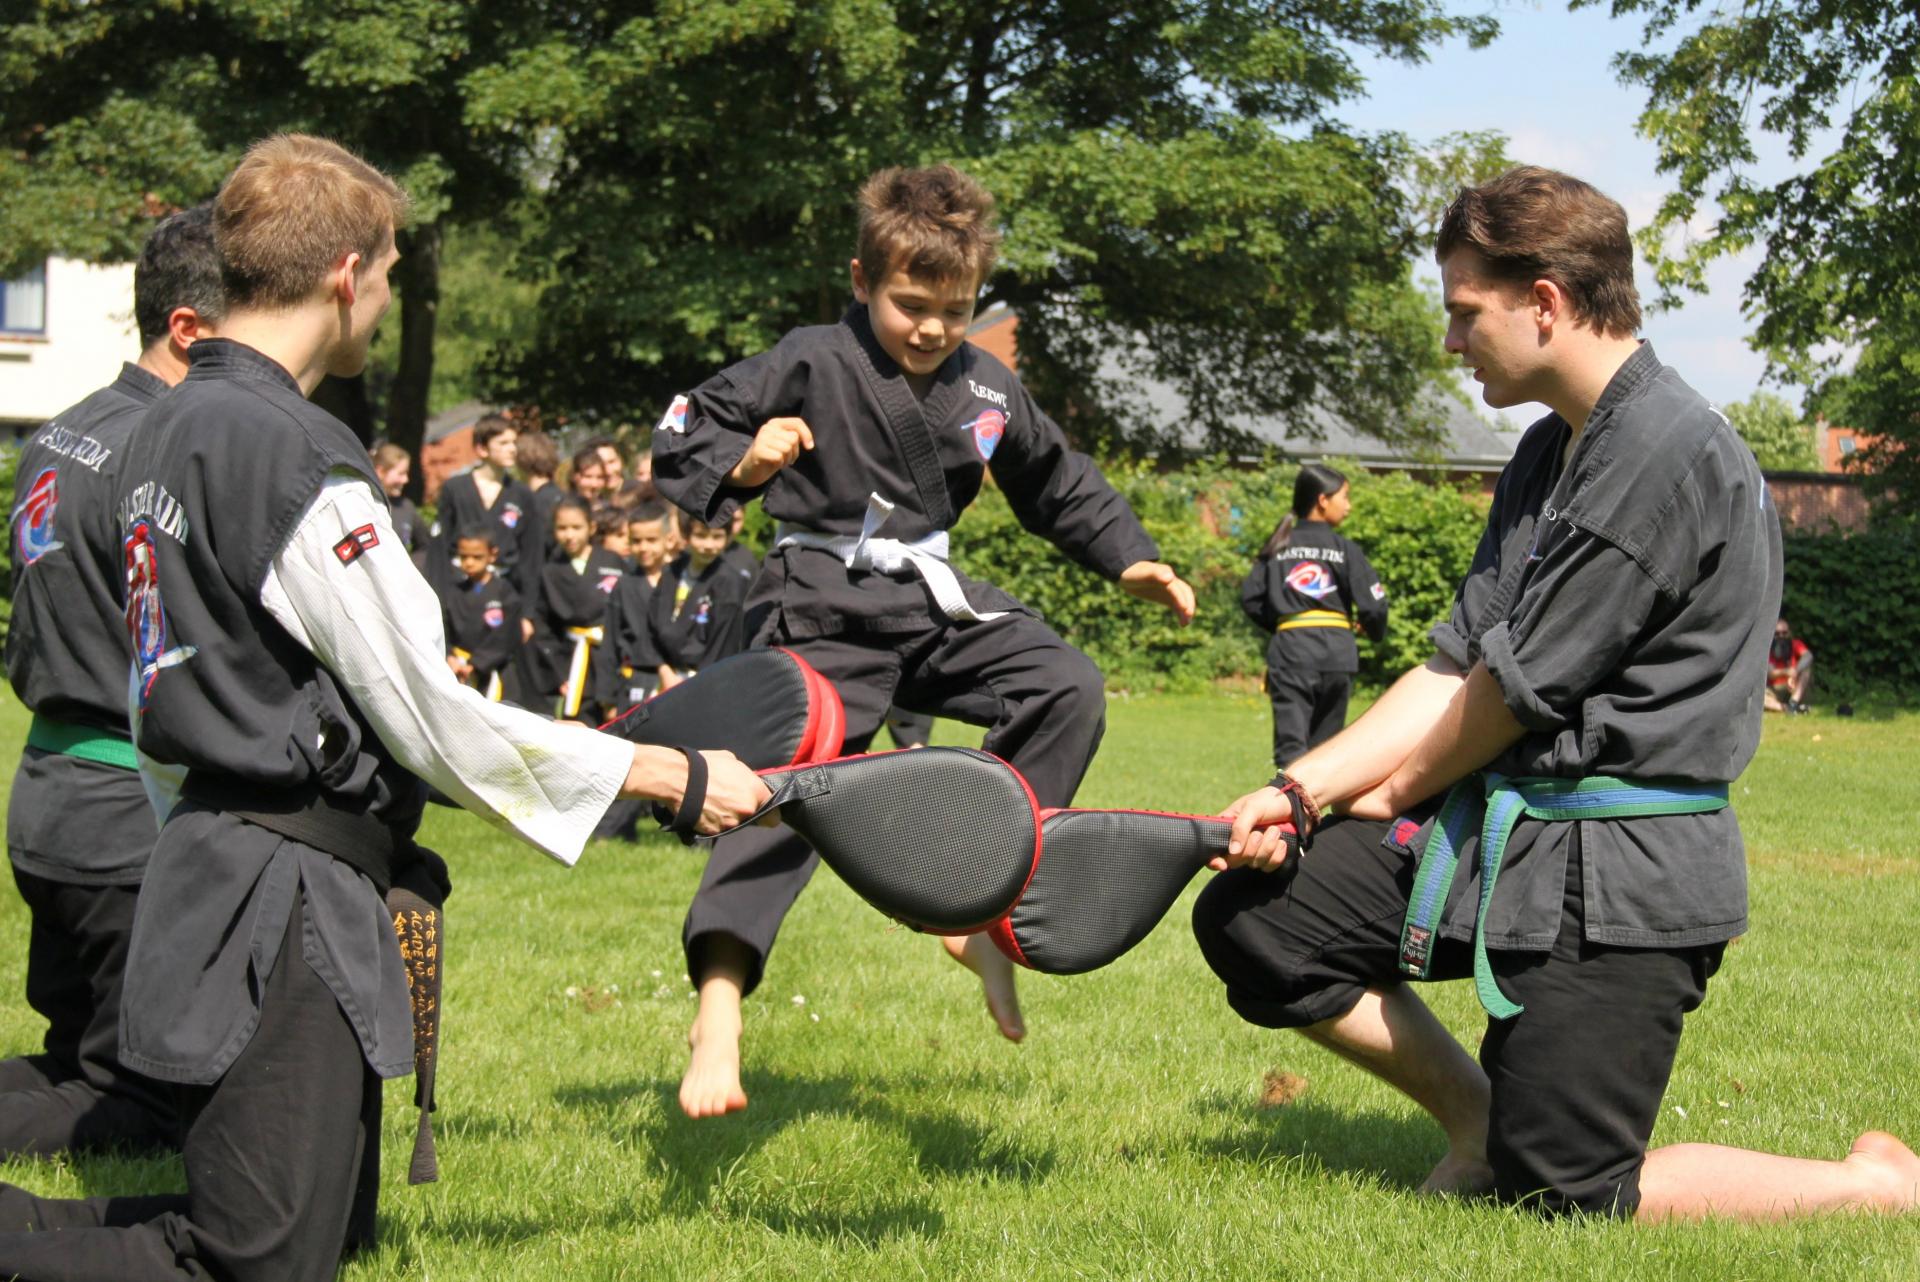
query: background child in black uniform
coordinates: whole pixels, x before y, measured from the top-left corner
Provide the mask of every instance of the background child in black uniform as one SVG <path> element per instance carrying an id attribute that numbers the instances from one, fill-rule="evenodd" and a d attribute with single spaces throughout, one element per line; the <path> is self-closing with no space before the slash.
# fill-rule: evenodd
<path id="1" fill-rule="evenodd" d="M 1376 643 L 1384 637 L 1388 618 L 1387 594 L 1359 546 L 1334 532 L 1351 508 L 1346 476 L 1325 465 L 1306 464 L 1296 479 L 1292 507 L 1261 551 L 1241 590 L 1242 609 L 1263 632 L 1269 633 L 1266 685 L 1272 704 L 1274 762 L 1281 767 L 1344 728 L 1349 694 L 1358 659 L 1353 633 L 1356 622 Z"/>
<path id="2" fill-rule="evenodd" d="M 670 689 L 699 669 L 744 648 L 743 620 L 748 581 L 722 557 L 731 533 L 724 517 L 711 523 L 680 513 L 687 551 L 672 562 L 650 601 L 647 615 L 653 646 L 660 659 L 658 671 L 660 690 Z"/>
<path id="3" fill-rule="evenodd" d="M 518 456 L 518 433 L 512 423 L 502 415 L 487 415 L 474 426 L 473 440 L 478 459 L 469 471 L 447 478 L 438 495 L 438 516 L 431 529 L 428 556 L 428 579 L 438 587 L 454 578 L 452 542 L 459 532 L 485 523 L 493 526 L 498 559 L 495 567 L 520 589 L 527 590 L 537 565 L 541 539 L 533 523 L 533 493 L 511 473 Z"/>
<path id="4" fill-rule="evenodd" d="M 616 712 L 623 712 L 657 693 L 662 660 L 654 644 L 648 618 L 650 603 L 658 585 L 666 578 L 667 525 L 673 519 L 666 504 L 656 499 L 642 503 L 626 514 L 631 571 L 616 588 L 610 606 L 611 641 L 620 675 Z"/>
<path id="5" fill-rule="evenodd" d="M 368 451 L 375 473 L 388 499 L 396 531 L 409 554 L 422 553 L 426 539 L 426 524 L 420 520 L 417 506 L 404 493 L 410 479 L 412 459 L 408 451 L 392 442 L 381 442 Z M 423 558 L 416 558 L 416 565 Z"/>
<path id="6" fill-rule="evenodd" d="M 1044 535 L 1083 565 L 1190 620 L 1193 592 L 1166 564 L 1126 503 L 1031 399 L 1007 367 L 965 341 L 975 304 L 998 251 L 992 196 L 950 166 L 878 172 L 861 188 L 859 257 L 850 264 L 854 303 L 837 324 L 801 328 L 674 402 L 653 435 L 655 482 L 665 497 L 714 522 L 727 502 L 758 498 L 785 528 L 752 589 L 753 644 L 793 648 L 837 686 L 846 708 L 848 752 L 866 748 L 891 702 L 989 727 L 984 745 L 1022 770 L 1042 805 L 1066 805 L 1086 770 L 1104 727 L 1104 682 L 1095 666 L 1007 593 L 961 576 L 947 564 L 947 532 L 983 483 L 988 464 L 1024 527 Z M 740 999 L 758 983 L 782 917 L 811 874 L 816 857 L 791 831 L 762 829 L 717 844 L 684 930 L 689 967 L 702 996 L 679 1102 L 695 1117 L 744 1107 L 739 1078 Z M 980 974 L 996 1024 L 1009 1039 L 1024 1035 L 1010 965 L 982 935 L 948 942 L 953 955 Z"/>
<path id="7" fill-rule="evenodd" d="M 561 716 L 595 721 L 600 711 L 614 700 L 613 669 L 605 642 L 609 600 L 627 572 L 623 558 L 591 545 L 592 522 L 586 501 L 570 495 L 555 506 L 553 533 L 554 552 L 541 572 L 538 597 L 530 613 L 536 627 L 528 665 L 532 693 L 543 700 L 559 697 Z"/>
<path id="8" fill-rule="evenodd" d="M 457 679 L 497 701 L 502 697 L 502 684 L 520 649 L 520 598 L 509 583 L 492 568 L 497 553 L 490 527 L 482 526 L 461 533 L 455 543 L 456 566 L 461 577 L 441 594 L 443 621 L 448 648 L 448 663 Z"/>

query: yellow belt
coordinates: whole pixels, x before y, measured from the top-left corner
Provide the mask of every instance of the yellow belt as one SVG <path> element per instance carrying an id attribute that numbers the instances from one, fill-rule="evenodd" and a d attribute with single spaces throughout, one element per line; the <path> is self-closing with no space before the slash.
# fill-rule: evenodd
<path id="1" fill-rule="evenodd" d="M 1276 626 L 1276 632 L 1305 628 L 1347 628 L 1351 626 L 1348 616 L 1343 612 L 1315 609 L 1301 612 L 1286 617 Z"/>
<path id="2" fill-rule="evenodd" d="M 502 682 L 499 673 L 496 671 L 489 674 L 484 691 L 485 697 L 491 702 L 500 702 L 503 694 Z M 470 662 L 472 657 L 471 651 L 457 647 L 453 647 L 453 654 L 464 662 Z"/>
<path id="3" fill-rule="evenodd" d="M 599 626 L 568 628 L 568 635 L 574 638 L 575 644 L 569 671 L 568 688 L 564 704 L 563 715 L 569 718 L 576 717 L 581 708 L 592 647 L 601 643 L 604 638 L 604 629 Z"/>

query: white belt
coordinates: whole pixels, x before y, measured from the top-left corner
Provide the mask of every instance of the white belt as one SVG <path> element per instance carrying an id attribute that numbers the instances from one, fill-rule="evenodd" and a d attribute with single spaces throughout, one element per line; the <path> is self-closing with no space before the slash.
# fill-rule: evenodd
<path id="1" fill-rule="evenodd" d="M 928 586 L 940 611 L 952 620 L 985 622 L 1004 616 L 1005 611 L 976 611 L 966 599 L 958 579 L 948 563 L 949 543 L 947 532 L 941 530 L 914 541 L 875 537 L 896 508 L 894 503 L 873 492 L 870 496 L 860 536 L 834 536 L 811 530 L 795 529 L 784 531 L 774 547 L 798 546 L 826 551 L 842 560 L 851 569 L 867 570 L 898 578 L 911 569 Z"/>

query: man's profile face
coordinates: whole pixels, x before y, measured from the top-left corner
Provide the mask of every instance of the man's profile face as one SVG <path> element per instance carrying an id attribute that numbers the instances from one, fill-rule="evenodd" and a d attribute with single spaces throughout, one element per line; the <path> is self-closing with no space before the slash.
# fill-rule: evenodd
<path id="1" fill-rule="evenodd" d="M 1444 349 L 1461 357 L 1475 381 L 1481 384 L 1483 398 L 1490 407 L 1503 408 L 1542 399 L 1537 383 L 1546 363 L 1545 338 L 1539 326 L 1536 300 L 1529 288 L 1496 279 L 1488 273 L 1479 253 L 1462 247 L 1449 255 L 1442 265 L 1443 304 L 1448 317 Z"/>
<path id="2" fill-rule="evenodd" d="M 973 280 L 935 281 L 911 276 L 897 268 L 877 283 L 868 282 L 857 259 L 851 264 L 855 299 L 867 305 L 871 327 L 882 349 L 908 376 L 931 376 L 964 341 L 976 307 L 979 284 Z"/>
<path id="3" fill-rule="evenodd" d="M 389 273 L 400 256 L 390 228 L 383 245 L 370 259 L 362 260 L 354 275 L 356 289 L 341 341 L 328 365 L 328 373 L 340 377 L 351 377 L 363 372 L 372 338 L 392 300 Z"/>

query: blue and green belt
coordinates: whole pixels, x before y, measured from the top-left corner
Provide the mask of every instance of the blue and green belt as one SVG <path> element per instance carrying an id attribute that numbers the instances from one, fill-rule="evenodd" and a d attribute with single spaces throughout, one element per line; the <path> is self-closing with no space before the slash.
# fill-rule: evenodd
<path id="1" fill-rule="evenodd" d="M 1604 776 L 1570 779 L 1543 777 L 1507 777 L 1488 770 L 1462 780 L 1449 792 L 1420 860 L 1402 934 L 1399 969 L 1413 978 L 1427 978 L 1440 919 L 1459 859 L 1459 847 L 1476 824 L 1480 829 L 1478 908 L 1473 935 L 1473 977 L 1481 1005 L 1493 1019 L 1508 1019 L 1525 1009 L 1504 996 L 1492 973 L 1485 940 L 1487 915 L 1509 837 L 1521 816 L 1550 821 L 1627 818 L 1716 812 L 1728 804 L 1728 785 L 1665 781 L 1641 781 Z"/>

